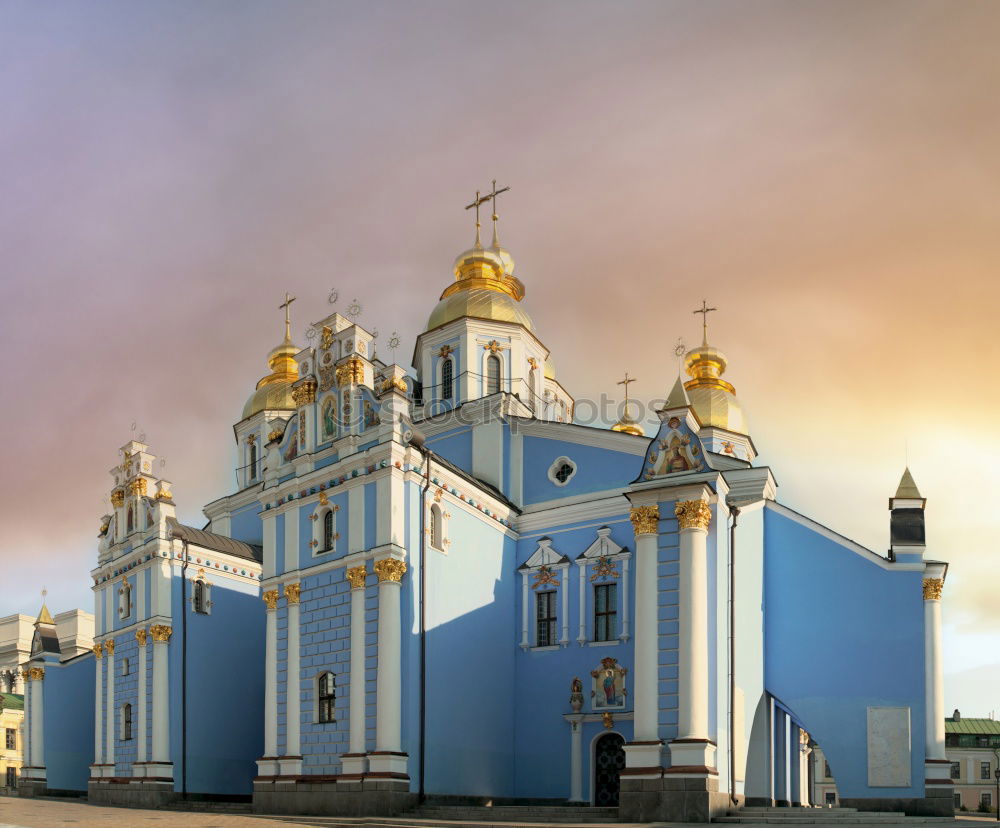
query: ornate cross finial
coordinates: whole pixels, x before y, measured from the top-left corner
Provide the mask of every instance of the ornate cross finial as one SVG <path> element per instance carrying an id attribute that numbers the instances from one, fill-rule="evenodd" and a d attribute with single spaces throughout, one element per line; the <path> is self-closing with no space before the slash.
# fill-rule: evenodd
<path id="1" fill-rule="evenodd" d="M 692 312 L 696 314 L 702 314 L 703 318 L 703 345 L 707 345 L 707 314 L 717 310 L 717 308 L 711 308 L 707 306 L 707 302 L 703 299 L 702 309 L 701 308 Z"/>
<path id="2" fill-rule="evenodd" d="M 279 307 L 279 309 L 284 309 L 285 313 L 285 338 L 287 341 L 291 341 L 290 332 L 290 320 L 289 309 L 292 302 L 296 301 L 296 297 L 291 296 L 286 290 L 285 296 L 285 300 Z"/>
<path id="3" fill-rule="evenodd" d="M 489 196 L 493 203 L 493 211 L 492 215 L 493 231 L 492 246 L 499 249 L 499 242 L 497 224 L 499 216 L 498 217 L 496 197 L 500 194 L 509 191 L 510 186 L 497 190 L 495 178 L 492 182 L 492 191 Z"/>
<path id="4" fill-rule="evenodd" d="M 616 383 L 624 386 L 625 393 L 626 407 L 628 402 L 628 385 L 636 381 L 636 378 L 631 378 L 626 370 L 624 379 Z"/>
<path id="5" fill-rule="evenodd" d="M 465 207 L 466 210 L 475 209 L 476 225 L 476 240 L 475 244 L 477 247 L 481 246 L 480 230 L 481 226 L 480 219 L 480 206 L 491 198 L 489 196 L 481 198 L 481 192 L 477 189 L 475 201 Z"/>

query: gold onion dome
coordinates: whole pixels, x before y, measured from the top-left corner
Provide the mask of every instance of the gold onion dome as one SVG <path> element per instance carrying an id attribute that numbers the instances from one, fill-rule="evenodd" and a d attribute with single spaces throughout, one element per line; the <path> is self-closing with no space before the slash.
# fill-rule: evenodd
<path id="1" fill-rule="evenodd" d="M 689 351 L 685 357 L 685 370 L 692 379 L 684 383 L 693 409 L 702 425 L 722 428 L 740 434 L 748 434 L 747 423 L 741 406 L 736 397 L 733 385 L 720 378 L 727 368 L 727 359 L 721 351 L 704 341 L 700 346 Z"/>
<path id="2" fill-rule="evenodd" d="M 476 241 L 472 247 L 459 254 L 454 263 L 455 281 L 444 290 L 437 305 L 428 319 L 427 330 L 433 329 L 465 316 L 519 324 L 533 331 L 533 323 L 529 315 L 519 304 L 525 293 L 524 286 L 513 274 L 515 264 L 512 255 L 497 243 L 488 248 L 482 246 L 477 229 Z"/>
<path id="3" fill-rule="evenodd" d="M 298 367 L 294 357 L 299 350 L 291 341 L 290 334 L 286 326 L 285 340 L 270 352 L 268 362 L 272 372 L 265 376 L 257 383 L 255 392 L 249 398 L 243 410 L 243 420 L 263 410 L 294 410 L 296 406 L 292 396 L 291 385 L 298 380 Z"/>
<path id="4" fill-rule="evenodd" d="M 636 436 L 645 436 L 645 433 L 639 423 L 630 416 L 627 409 L 620 420 L 611 427 L 614 431 L 627 433 Z"/>

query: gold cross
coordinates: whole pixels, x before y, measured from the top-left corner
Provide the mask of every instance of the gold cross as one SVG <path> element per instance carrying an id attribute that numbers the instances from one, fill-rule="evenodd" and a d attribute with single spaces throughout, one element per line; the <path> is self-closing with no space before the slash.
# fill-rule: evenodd
<path id="1" fill-rule="evenodd" d="M 492 182 L 492 191 L 485 196 L 481 196 L 480 191 L 476 191 L 476 199 L 471 204 L 467 205 L 465 209 L 476 209 L 477 242 L 479 238 L 480 219 L 479 216 L 479 206 L 492 200 L 493 206 L 492 220 L 493 224 L 494 236 L 493 242 L 495 246 L 498 245 L 496 226 L 499 217 L 497 213 L 496 202 L 496 197 L 501 194 L 510 190 L 509 186 L 498 190 L 495 178 Z"/>
<path id="2" fill-rule="evenodd" d="M 627 410 L 629 398 L 628 395 L 628 385 L 636 380 L 636 378 L 630 378 L 627 371 L 623 380 L 616 383 L 624 386 L 625 394 L 625 398 L 626 412 Z"/>
<path id="3" fill-rule="evenodd" d="M 707 306 L 707 302 L 703 299 L 703 304 L 701 309 L 693 311 L 694 314 L 703 314 L 703 345 L 707 345 L 707 314 L 717 310 L 717 308 L 711 308 Z"/>
<path id="4" fill-rule="evenodd" d="M 290 332 L 290 322 L 289 309 L 292 302 L 296 301 L 296 297 L 291 296 L 286 290 L 285 296 L 285 300 L 279 307 L 279 309 L 284 309 L 285 313 L 285 326 L 286 330 L 285 335 L 286 340 L 291 341 Z"/>

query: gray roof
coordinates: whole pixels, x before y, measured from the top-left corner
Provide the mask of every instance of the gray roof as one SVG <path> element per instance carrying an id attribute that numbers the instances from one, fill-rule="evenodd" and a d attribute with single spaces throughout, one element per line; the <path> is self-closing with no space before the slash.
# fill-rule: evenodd
<path id="1" fill-rule="evenodd" d="M 258 545 L 251 545 L 234 539 L 181 524 L 173 520 L 168 519 L 173 535 L 178 538 L 200 547 L 258 563 L 262 563 L 263 557 L 262 547 Z"/>

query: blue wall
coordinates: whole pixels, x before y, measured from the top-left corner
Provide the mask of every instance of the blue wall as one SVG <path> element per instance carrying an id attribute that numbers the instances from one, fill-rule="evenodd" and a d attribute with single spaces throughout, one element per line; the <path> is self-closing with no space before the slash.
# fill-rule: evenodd
<path id="1" fill-rule="evenodd" d="M 86 791 L 89 775 L 89 767 L 94 758 L 95 658 L 91 652 L 61 664 L 53 660 L 45 662 L 44 715 L 45 760 L 47 771 L 47 787 L 52 790 Z"/>
<path id="2" fill-rule="evenodd" d="M 523 500 L 525 504 L 597 492 L 629 485 L 637 477 L 642 465 L 642 457 L 579 444 L 528 436 L 523 437 Z M 576 472 L 567 485 L 559 486 L 548 479 L 548 470 L 559 456 L 569 457 L 577 466 Z"/>
<path id="3" fill-rule="evenodd" d="M 847 546 L 769 507 L 765 513 L 765 679 L 767 690 L 791 711 L 800 724 L 813 735 L 828 758 L 842 797 L 895 797 L 924 796 L 924 649 L 922 573 L 885 569 Z M 912 759 L 910 788 L 870 788 L 867 784 L 867 706 L 909 706 Z"/>

